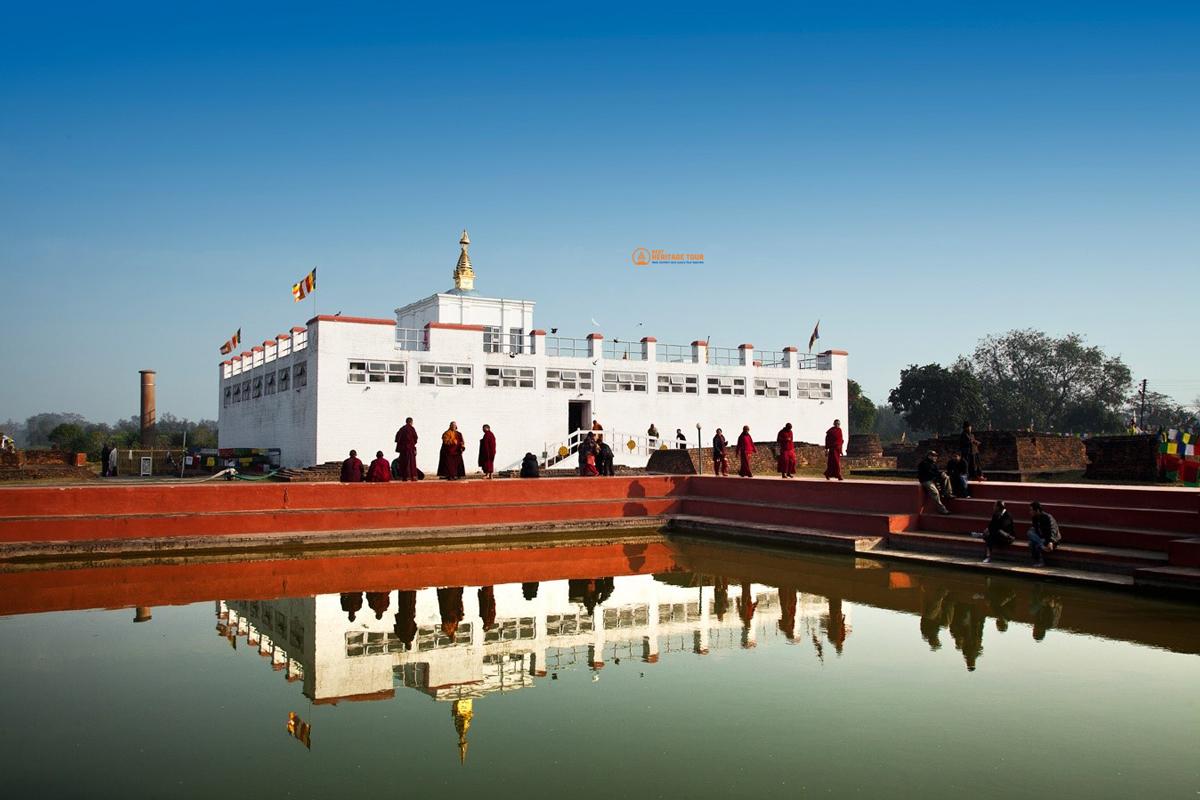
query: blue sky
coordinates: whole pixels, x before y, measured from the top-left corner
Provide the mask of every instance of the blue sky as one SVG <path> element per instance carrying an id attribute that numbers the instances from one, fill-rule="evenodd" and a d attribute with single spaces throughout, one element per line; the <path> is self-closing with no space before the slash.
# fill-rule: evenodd
<path id="1" fill-rule="evenodd" d="M 479 289 L 485 294 L 535 299 L 539 326 L 584 336 L 595 318 L 609 338 L 653 334 L 663 343 L 803 345 L 819 317 L 825 346 L 849 350 L 851 373 L 881 402 L 907 363 L 950 362 L 983 335 L 1019 327 L 1084 334 L 1183 403 L 1200 395 L 1195 317 L 1200 233 L 1200 10 L 1187 4 L 690 4 L 679 7 L 463 4 L 398 10 L 380 2 L 323 9 L 296 4 L 8 6 L 0 33 L 0 271 L 3 277 L 0 419 L 63 409 L 106 420 L 136 413 L 138 368 L 159 370 L 159 412 L 216 417 L 218 346 L 239 326 L 250 345 L 308 319 L 312 306 L 292 303 L 289 285 L 317 265 L 319 311 L 376 316 L 450 285 L 460 229 L 469 226 Z M 633 269 L 629 254 L 636 246 L 705 253 L 705 265 Z"/>

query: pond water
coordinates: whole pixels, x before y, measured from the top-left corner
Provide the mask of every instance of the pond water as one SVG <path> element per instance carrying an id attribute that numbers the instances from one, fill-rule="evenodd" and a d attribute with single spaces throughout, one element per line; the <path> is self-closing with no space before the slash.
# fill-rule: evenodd
<path id="1" fill-rule="evenodd" d="M 0 764 L 8 797 L 307 797 L 384 796 L 525 797 L 918 796 L 931 798 L 1045 796 L 1064 798 L 1195 797 L 1200 790 L 1200 614 L 1195 606 L 1011 579 L 640 533 L 613 543 L 241 559 L 9 569 L 0 574 Z"/>

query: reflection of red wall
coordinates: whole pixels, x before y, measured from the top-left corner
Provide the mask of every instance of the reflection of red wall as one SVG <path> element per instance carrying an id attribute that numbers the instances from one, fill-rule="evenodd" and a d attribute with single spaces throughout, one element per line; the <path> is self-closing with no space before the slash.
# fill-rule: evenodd
<path id="1" fill-rule="evenodd" d="M 370 590 L 418 589 L 431 586 L 471 586 L 666 572 L 677 569 L 673 548 L 660 540 L 574 547 L 554 546 L 504 550 L 459 550 L 411 554 L 388 554 L 334 558 L 303 558 L 168 565 L 127 566 L 0 573 L 0 615 L 83 609 L 180 605 L 222 598 L 265 599 Z"/>

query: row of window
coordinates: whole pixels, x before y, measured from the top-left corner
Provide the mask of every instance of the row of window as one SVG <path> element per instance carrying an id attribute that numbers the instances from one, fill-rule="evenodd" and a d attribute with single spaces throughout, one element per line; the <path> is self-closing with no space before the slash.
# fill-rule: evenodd
<path id="1" fill-rule="evenodd" d="M 290 367 L 270 371 L 256 378 L 233 383 L 225 387 L 223 401 L 225 407 L 259 398 L 265 395 L 271 395 L 288 391 L 292 388 L 299 390 L 307 385 L 307 362 L 297 362 Z"/>
<path id="2" fill-rule="evenodd" d="M 349 364 L 348 383 L 389 383 L 404 384 L 406 380 L 406 362 L 351 360 Z M 474 385 L 474 366 L 425 362 L 418 365 L 418 384 L 446 387 Z M 533 367 L 507 366 L 486 366 L 484 370 L 485 386 L 535 389 L 535 371 Z M 546 369 L 546 389 L 589 390 L 593 389 L 593 372 L 588 370 Z M 648 392 L 647 372 L 606 372 L 602 373 L 602 390 L 606 392 Z M 657 374 L 657 393 L 699 394 L 700 376 L 676 373 Z M 706 394 L 713 395 L 746 396 L 747 378 L 732 376 L 707 376 L 705 382 Z M 754 383 L 754 396 L 788 398 L 792 396 L 790 378 L 755 378 Z M 828 381 L 798 381 L 795 396 L 818 399 L 832 397 L 832 383 Z"/>

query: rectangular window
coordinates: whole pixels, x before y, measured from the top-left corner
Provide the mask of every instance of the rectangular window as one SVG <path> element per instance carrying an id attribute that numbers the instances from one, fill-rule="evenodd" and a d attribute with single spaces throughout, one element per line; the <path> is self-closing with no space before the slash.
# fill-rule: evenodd
<path id="1" fill-rule="evenodd" d="M 657 392 L 662 393 L 675 393 L 698 394 L 698 376 L 682 374 L 659 374 L 657 380 Z"/>
<path id="2" fill-rule="evenodd" d="M 790 379 L 758 378 L 755 381 L 755 387 L 754 392 L 755 396 L 774 397 L 790 397 Z"/>
<path id="3" fill-rule="evenodd" d="M 473 386 L 473 371 L 470 365 L 462 365 L 423 363 L 419 366 L 419 381 L 420 385 L 449 386 Z"/>
<path id="4" fill-rule="evenodd" d="M 828 399 L 832 397 L 832 384 L 830 381 L 810 380 L 798 380 L 796 383 L 796 396 L 800 398 L 817 399 Z"/>
<path id="5" fill-rule="evenodd" d="M 379 383 L 404 384 L 406 376 L 405 362 L 364 361 L 353 360 L 349 362 L 348 383 Z"/>
<path id="6" fill-rule="evenodd" d="M 272 395 L 276 393 L 276 372 L 272 370 L 265 375 L 264 382 L 264 390 L 266 395 Z"/>
<path id="7" fill-rule="evenodd" d="M 290 385 L 290 368 L 286 367 L 278 371 L 278 390 L 280 393 L 289 391 Z"/>
<path id="8" fill-rule="evenodd" d="M 402 384 L 406 382 L 406 366 L 405 362 L 387 362 L 387 382 L 390 383 Z"/>
<path id="9" fill-rule="evenodd" d="M 593 373 L 589 370 L 546 369 L 546 388 L 551 389 L 584 390 L 591 391 L 593 387 Z"/>
<path id="10" fill-rule="evenodd" d="M 484 326 L 483 335 L 483 348 L 485 353 L 498 353 L 501 349 L 501 336 L 502 338 L 501 328 L 497 326 Z"/>
<path id="11" fill-rule="evenodd" d="M 237 403 L 241 402 L 241 383 L 237 384 L 234 384 L 232 388 L 232 402 Z"/>
<path id="12" fill-rule="evenodd" d="M 720 395 L 745 396 L 745 379 L 740 377 L 720 376 L 709 376 L 707 379 L 707 393 L 711 395 Z"/>
<path id="13" fill-rule="evenodd" d="M 367 383 L 367 362 L 363 361 L 356 361 L 352 360 L 349 362 L 348 377 L 348 383 Z"/>
<path id="14" fill-rule="evenodd" d="M 243 401 L 249 401 L 251 398 L 251 382 L 252 381 L 248 380 L 243 381 L 241 389 L 242 389 L 241 394 Z"/>
<path id="15" fill-rule="evenodd" d="M 262 377 L 254 378 L 253 385 L 253 392 L 252 397 L 257 399 L 262 397 L 263 385 L 263 381 Z"/>
<path id="16" fill-rule="evenodd" d="M 307 386 L 307 373 L 306 362 L 302 361 L 293 364 L 293 387 L 297 389 Z"/>
<path id="17" fill-rule="evenodd" d="M 647 374 L 631 372 L 603 372 L 603 392 L 647 392 Z"/>
<path id="18" fill-rule="evenodd" d="M 509 344 L 510 352 L 517 353 L 524 353 L 524 328 L 509 328 Z"/>
<path id="19" fill-rule="evenodd" d="M 232 400 L 232 389 L 230 386 L 226 386 L 224 390 L 224 394 L 223 405 L 226 407 L 230 407 Z"/>
<path id="20" fill-rule="evenodd" d="M 524 388 L 534 388 L 534 367 L 486 367 L 485 386 Z"/>

